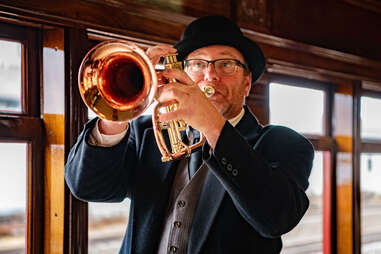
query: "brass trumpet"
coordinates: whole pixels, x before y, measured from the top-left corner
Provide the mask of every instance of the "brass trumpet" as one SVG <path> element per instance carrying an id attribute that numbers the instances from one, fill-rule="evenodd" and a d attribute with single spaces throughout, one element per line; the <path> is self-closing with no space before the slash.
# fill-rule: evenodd
<path id="1" fill-rule="evenodd" d="M 150 60 L 143 50 L 133 43 L 128 41 L 120 40 L 112 40 L 103 42 L 97 45 L 88 52 L 84 58 L 80 66 L 78 78 L 79 90 L 84 103 L 99 117 L 106 120 L 119 121 L 129 121 L 134 119 L 141 115 L 153 103 L 157 91 L 158 81 L 155 69 Z M 158 147 L 162 155 L 162 161 L 164 162 L 180 158 L 184 156 L 189 156 L 191 152 L 203 145 L 206 139 L 200 132 L 200 141 L 189 146 L 182 141 L 180 132 L 186 130 L 186 125 L 184 121 L 173 120 L 165 123 L 159 122 L 158 118 L 160 111 L 171 112 L 177 110 L 177 104 L 165 105 L 157 102 L 152 116 L 153 129 Z M 176 53 L 165 56 L 165 67 L 182 69 L 182 64 L 177 59 Z M 165 143 L 162 131 L 167 129 L 171 147 L 171 153 Z M 207 87 L 203 89 L 206 96 L 210 96 L 215 93 L 212 87 Z M 169 82 L 174 82 L 174 80 L 169 80 Z"/>

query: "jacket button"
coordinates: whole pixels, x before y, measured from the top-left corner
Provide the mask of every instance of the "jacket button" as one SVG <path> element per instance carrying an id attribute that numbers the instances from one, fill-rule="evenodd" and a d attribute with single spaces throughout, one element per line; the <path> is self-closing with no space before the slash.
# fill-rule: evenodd
<path id="1" fill-rule="evenodd" d="M 231 164 L 228 164 L 226 168 L 228 171 L 232 171 L 233 168 Z"/>
<path id="2" fill-rule="evenodd" d="M 171 254 L 172 253 L 176 253 L 178 248 L 174 246 L 171 246 L 170 249 Z"/>
<path id="3" fill-rule="evenodd" d="M 279 162 L 271 162 L 270 165 L 270 167 L 274 169 L 279 167 Z"/>
<path id="4" fill-rule="evenodd" d="M 234 176 L 237 176 L 238 174 L 238 170 L 236 169 L 235 168 L 232 172 L 233 177 Z"/>
<path id="5" fill-rule="evenodd" d="M 224 156 L 221 160 L 222 165 L 226 165 L 227 164 L 227 160 Z"/>

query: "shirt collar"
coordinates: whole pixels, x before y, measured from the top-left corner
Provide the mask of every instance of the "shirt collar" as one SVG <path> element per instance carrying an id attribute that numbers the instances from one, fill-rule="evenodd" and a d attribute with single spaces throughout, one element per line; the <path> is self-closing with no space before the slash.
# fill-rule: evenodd
<path id="1" fill-rule="evenodd" d="M 242 108 L 239 114 L 231 119 L 228 120 L 230 124 L 234 127 L 237 125 L 242 118 L 245 112 L 244 108 Z"/>

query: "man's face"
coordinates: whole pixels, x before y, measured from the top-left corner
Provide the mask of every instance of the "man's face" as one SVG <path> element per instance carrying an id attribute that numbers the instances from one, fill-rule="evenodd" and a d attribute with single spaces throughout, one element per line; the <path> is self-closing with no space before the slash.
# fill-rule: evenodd
<path id="1" fill-rule="evenodd" d="M 209 98 L 218 111 L 223 115 L 225 119 L 230 119 L 238 115 L 242 108 L 244 101 L 250 90 L 251 84 L 251 74 L 245 74 L 245 70 L 241 66 L 237 66 L 234 73 L 228 74 L 224 74 L 220 72 L 218 73 L 213 65 L 214 64 L 209 64 L 204 72 L 197 74 L 191 73 L 186 66 L 185 71 L 199 87 L 210 86 L 215 89 L 215 94 Z M 211 60 L 224 59 L 234 59 L 244 63 L 244 58 L 238 50 L 230 46 L 214 45 L 197 49 L 187 56 L 186 60 L 195 59 Z"/>

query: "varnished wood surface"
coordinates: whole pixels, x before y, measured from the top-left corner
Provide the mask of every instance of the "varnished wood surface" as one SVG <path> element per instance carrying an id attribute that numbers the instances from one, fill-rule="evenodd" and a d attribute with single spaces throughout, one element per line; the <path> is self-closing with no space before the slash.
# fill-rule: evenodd
<path id="1" fill-rule="evenodd" d="M 46 138 L 45 150 L 44 154 L 45 164 L 44 176 L 45 180 L 45 193 L 44 191 L 45 203 L 44 236 L 44 254 L 62 254 L 64 246 L 63 242 L 64 230 L 65 207 L 64 182 L 64 165 L 65 161 L 64 152 L 65 145 L 64 102 L 64 96 L 58 94 L 64 91 L 63 82 L 59 81 L 65 77 L 60 77 L 63 72 L 64 67 L 63 63 L 64 59 L 63 51 L 64 47 L 64 33 L 62 29 L 45 29 L 43 36 L 43 46 L 44 52 L 49 52 L 44 55 L 45 68 L 48 66 L 56 66 L 54 68 L 44 69 L 43 74 L 45 75 L 43 84 L 44 108 L 42 118 L 45 126 Z M 53 96 L 53 100 L 48 96 Z M 55 79 L 49 78 L 54 76 Z"/>
<path id="2" fill-rule="evenodd" d="M 64 218 L 64 199 L 65 201 L 64 192 L 64 142 L 63 144 L 64 136 L 64 115 L 44 114 L 43 117 L 44 123 L 48 134 L 47 137 L 47 142 L 45 148 L 45 198 L 45 218 L 44 222 L 45 226 L 44 237 L 45 241 L 44 242 L 45 246 L 44 253 L 48 254 L 59 254 L 63 253 Z"/>
<path id="3" fill-rule="evenodd" d="M 352 5 L 340 0 L 326 1 L 315 1 L 293 0 L 283 1 L 278 0 L 273 1 L 272 12 L 273 21 L 272 26 L 272 32 L 274 35 L 309 44 L 362 56 L 374 59 L 381 60 L 381 51 L 377 49 L 381 43 L 381 35 L 378 31 L 381 26 L 381 16 L 377 13 Z M 367 2 L 365 1 L 355 1 L 358 2 Z"/>
<path id="4" fill-rule="evenodd" d="M 258 0 L 252 1 L 244 0 L 228 1 L 212 0 L 208 1 L 194 0 L 179 1 L 149 0 L 144 1 L 132 0 L 125 1 L 119 0 L 112 1 L 86 0 L 49 1 L 45 0 L 32 1 L 18 0 L 11 1 L 0 0 L 0 8 L 3 15 L 11 17 L 15 14 L 33 19 L 44 19 L 59 24 L 80 27 L 87 27 L 100 28 L 122 32 L 127 30 L 142 36 L 151 35 L 177 41 L 185 25 L 195 18 L 205 15 L 214 14 L 221 14 L 235 19 L 241 27 L 308 44 L 361 56 L 372 59 L 381 60 L 381 52 L 378 48 L 381 43 L 381 36 L 378 31 L 381 26 L 381 18 L 379 14 L 371 10 L 362 8 L 341 0 L 330 1 L 278 0 Z"/>
<path id="5" fill-rule="evenodd" d="M 65 31 L 65 47 L 66 63 L 65 68 L 67 71 L 65 74 L 65 130 L 65 159 L 67 157 L 71 147 L 75 144 L 76 140 L 82 129 L 84 124 L 87 120 L 87 110 L 81 98 L 78 87 L 78 72 L 80 64 L 84 56 L 93 45 L 94 47 L 94 42 L 88 40 L 84 30 L 70 28 Z M 86 203 L 77 199 L 71 195 L 70 191 L 67 186 L 65 189 L 65 226 L 66 228 L 64 236 L 64 254 L 79 254 L 88 252 L 88 207 Z"/>
<path id="6" fill-rule="evenodd" d="M 353 117 L 353 97 L 354 91 L 352 83 L 344 83 L 340 84 L 336 84 L 335 95 L 335 107 L 334 109 L 335 115 L 333 124 L 335 127 L 333 134 L 337 145 L 336 164 L 336 201 L 337 237 L 337 253 L 344 254 L 353 254 L 354 248 L 353 242 L 354 236 L 354 216 L 353 212 L 354 208 L 353 191 L 354 152 L 353 147 L 354 142 Z"/>

